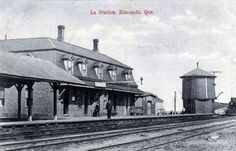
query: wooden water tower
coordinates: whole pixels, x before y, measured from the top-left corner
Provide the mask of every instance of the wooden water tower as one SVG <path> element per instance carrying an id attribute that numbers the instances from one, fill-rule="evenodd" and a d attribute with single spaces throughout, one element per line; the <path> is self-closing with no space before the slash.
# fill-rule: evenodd
<path id="1" fill-rule="evenodd" d="M 215 80 L 216 76 L 210 73 L 199 68 L 197 62 L 197 68 L 187 73 L 180 77 L 181 79 L 182 77 L 182 94 L 183 104 L 186 113 L 214 113 L 213 104 L 216 97 L 215 94 Z"/>

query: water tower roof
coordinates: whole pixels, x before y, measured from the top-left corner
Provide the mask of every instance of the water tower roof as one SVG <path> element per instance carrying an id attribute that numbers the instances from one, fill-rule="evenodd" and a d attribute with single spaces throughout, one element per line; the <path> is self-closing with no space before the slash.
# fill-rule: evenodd
<path id="1" fill-rule="evenodd" d="M 203 70 L 199 68 L 197 68 L 187 73 L 180 77 L 180 78 L 191 77 L 215 77 L 213 78 L 217 77 L 209 72 Z"/>

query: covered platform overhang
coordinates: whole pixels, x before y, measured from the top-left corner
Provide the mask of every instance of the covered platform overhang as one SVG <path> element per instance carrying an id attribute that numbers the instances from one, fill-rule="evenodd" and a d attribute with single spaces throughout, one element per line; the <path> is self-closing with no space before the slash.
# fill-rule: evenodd
<path id="1" fill-rule="evenodd" d="M 84 78 L 80 78 L 80 80 L 81 80 L 86 84 L 87 88 L 102 90 L 113 91 L 119 92 L 130 93 L 134 94 L 139 95 L 143 94 L 144 92 L 140 90 L 135 86 L 132 85 L 132 81 L 130 82 L 131 84 L 129 84 L 129 81 L 126 82 L 128 83 L 124 83 L 124 81 L 117 81 L 113 82 L 107 81 L 98 81 L 91 79 Z M 62 86 L 71 86 L 78 87 L 77 85 L 71 84 L 62 84 Z"/>
<path id="2" fill-rule="evenodd" d="M 32 119 L 32 104 L 33 100 L 32 95 L 32 87 L 35 82 L 48 82 L 51 86 L 53 90 L 53 103 L 54 119 L 57 119 L 57 90 L 61 83 L 71 84 L 79 86 L 83 88 L 86 84 L 82 81 L 68 73 L 64 70 L 58 67 L 52 63 L 41 59 L 28 56 L 26 56 L 10 53 L 0 53 L 0 86 L 3 87 L 8 88 L 14 85 L 17 89 L 18 93 L 18 118 L 21 118 L 21 93 L 22 89 L 25 85 L 27 86 L 28 96 L 27 105 L 28 103 L 28 120 L 31 121 Z"/>

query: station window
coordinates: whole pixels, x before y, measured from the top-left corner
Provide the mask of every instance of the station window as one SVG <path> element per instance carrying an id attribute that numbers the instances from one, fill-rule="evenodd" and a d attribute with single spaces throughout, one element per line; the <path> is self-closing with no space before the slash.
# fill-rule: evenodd
<path id="1" fill-rule="evenodd" d="M 62 59 L 64 64 L 65 70 L 70 73 L 73 74 L 73 68 L 74 64 L 73 57 L 72 55 L 65 54 L 67 55 L 64 55 Z"/>
<path id="2" fill-rule="evenodd" d="M 124 73 L 126 81 L 131 81 L 132 79 L 132 71 L 128 69 L 124 69 L 123 73 Z"/>
<path id="3" fill-rule="evenodd" d="M 116 81 L 116 74 L 115 70 L 109 70 L 110 78 L 111 76 L 112 81 Z"/>
<path id="4" fill-rule="evenodd" d="M 131 79 L 131 73 L 127 73 L 129 74 L 125 74 L 126 81 L 131 81 L 132 77 Z"/>
<path id="5" fill-rule="evenodd" d="M 78 67 L 80 72 L 82 76 L 87 76 L 87 70 L 88 60 L 85 58 L 78 58 L 77 61 Z"/>
<path id="6" fill-rule="evenodd" d="M 117 67 L 114 65 L 110 65 L 109 67 L 108 65 L 108 70 L 110 77 L 112 81 L 116 81 L 117 80 L 116 77 L 117 79 L 116 74 Z"/>
<path id="7" fill-rule="evenodd" d="M 102 62 L 95 62 L 94 64 L 94 68 L 96 75 L 98 79 L 102 79 L 103 77 L 103 68 L 104 66 Z"/>
<path id="8" fill-rule="evenodd" d="M 72 96 L 71 99 L 72 102 L 75 102 L 76 101 L 75 96 Z"/>
<path id="9" fill-rule="evenodd" d="M 0 107 L 3 107 L 5 104 L 5 89 L 4 88 L 0 88 Z"/>
<path id="10" fill-rule="evenodd" d="M 82 75 L 83 76 L 87 76 L 87 64 L 85 63 L 79 63 L 79 68 L 80 72 Z"/>
<path id="11" fill-rule="evenodd" d="M 95 72 L 96 74 L 98 79 L 102 79 L 103 77 L 103 67 L 95 67 L 94 70 L 95 68 Z"/>
<path id="12" fill-rule="evenodd" d="M 103 77 L 103 68 L 97 67 L 99 68 L 95 68 L 96 76 L 97 74 L 98 79 L 102 79 Z"/>

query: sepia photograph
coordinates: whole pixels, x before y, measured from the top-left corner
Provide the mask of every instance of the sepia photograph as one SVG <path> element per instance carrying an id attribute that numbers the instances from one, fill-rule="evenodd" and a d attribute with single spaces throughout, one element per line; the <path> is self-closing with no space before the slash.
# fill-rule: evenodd
<path id="1" fill-rule="evenodd" d="M 28 151 L 236 151 L 236 72 L 236 1 L 230 0 L 103 0 L 0 0 L 0 151 L 13 151 L 17 150 Z"/>

